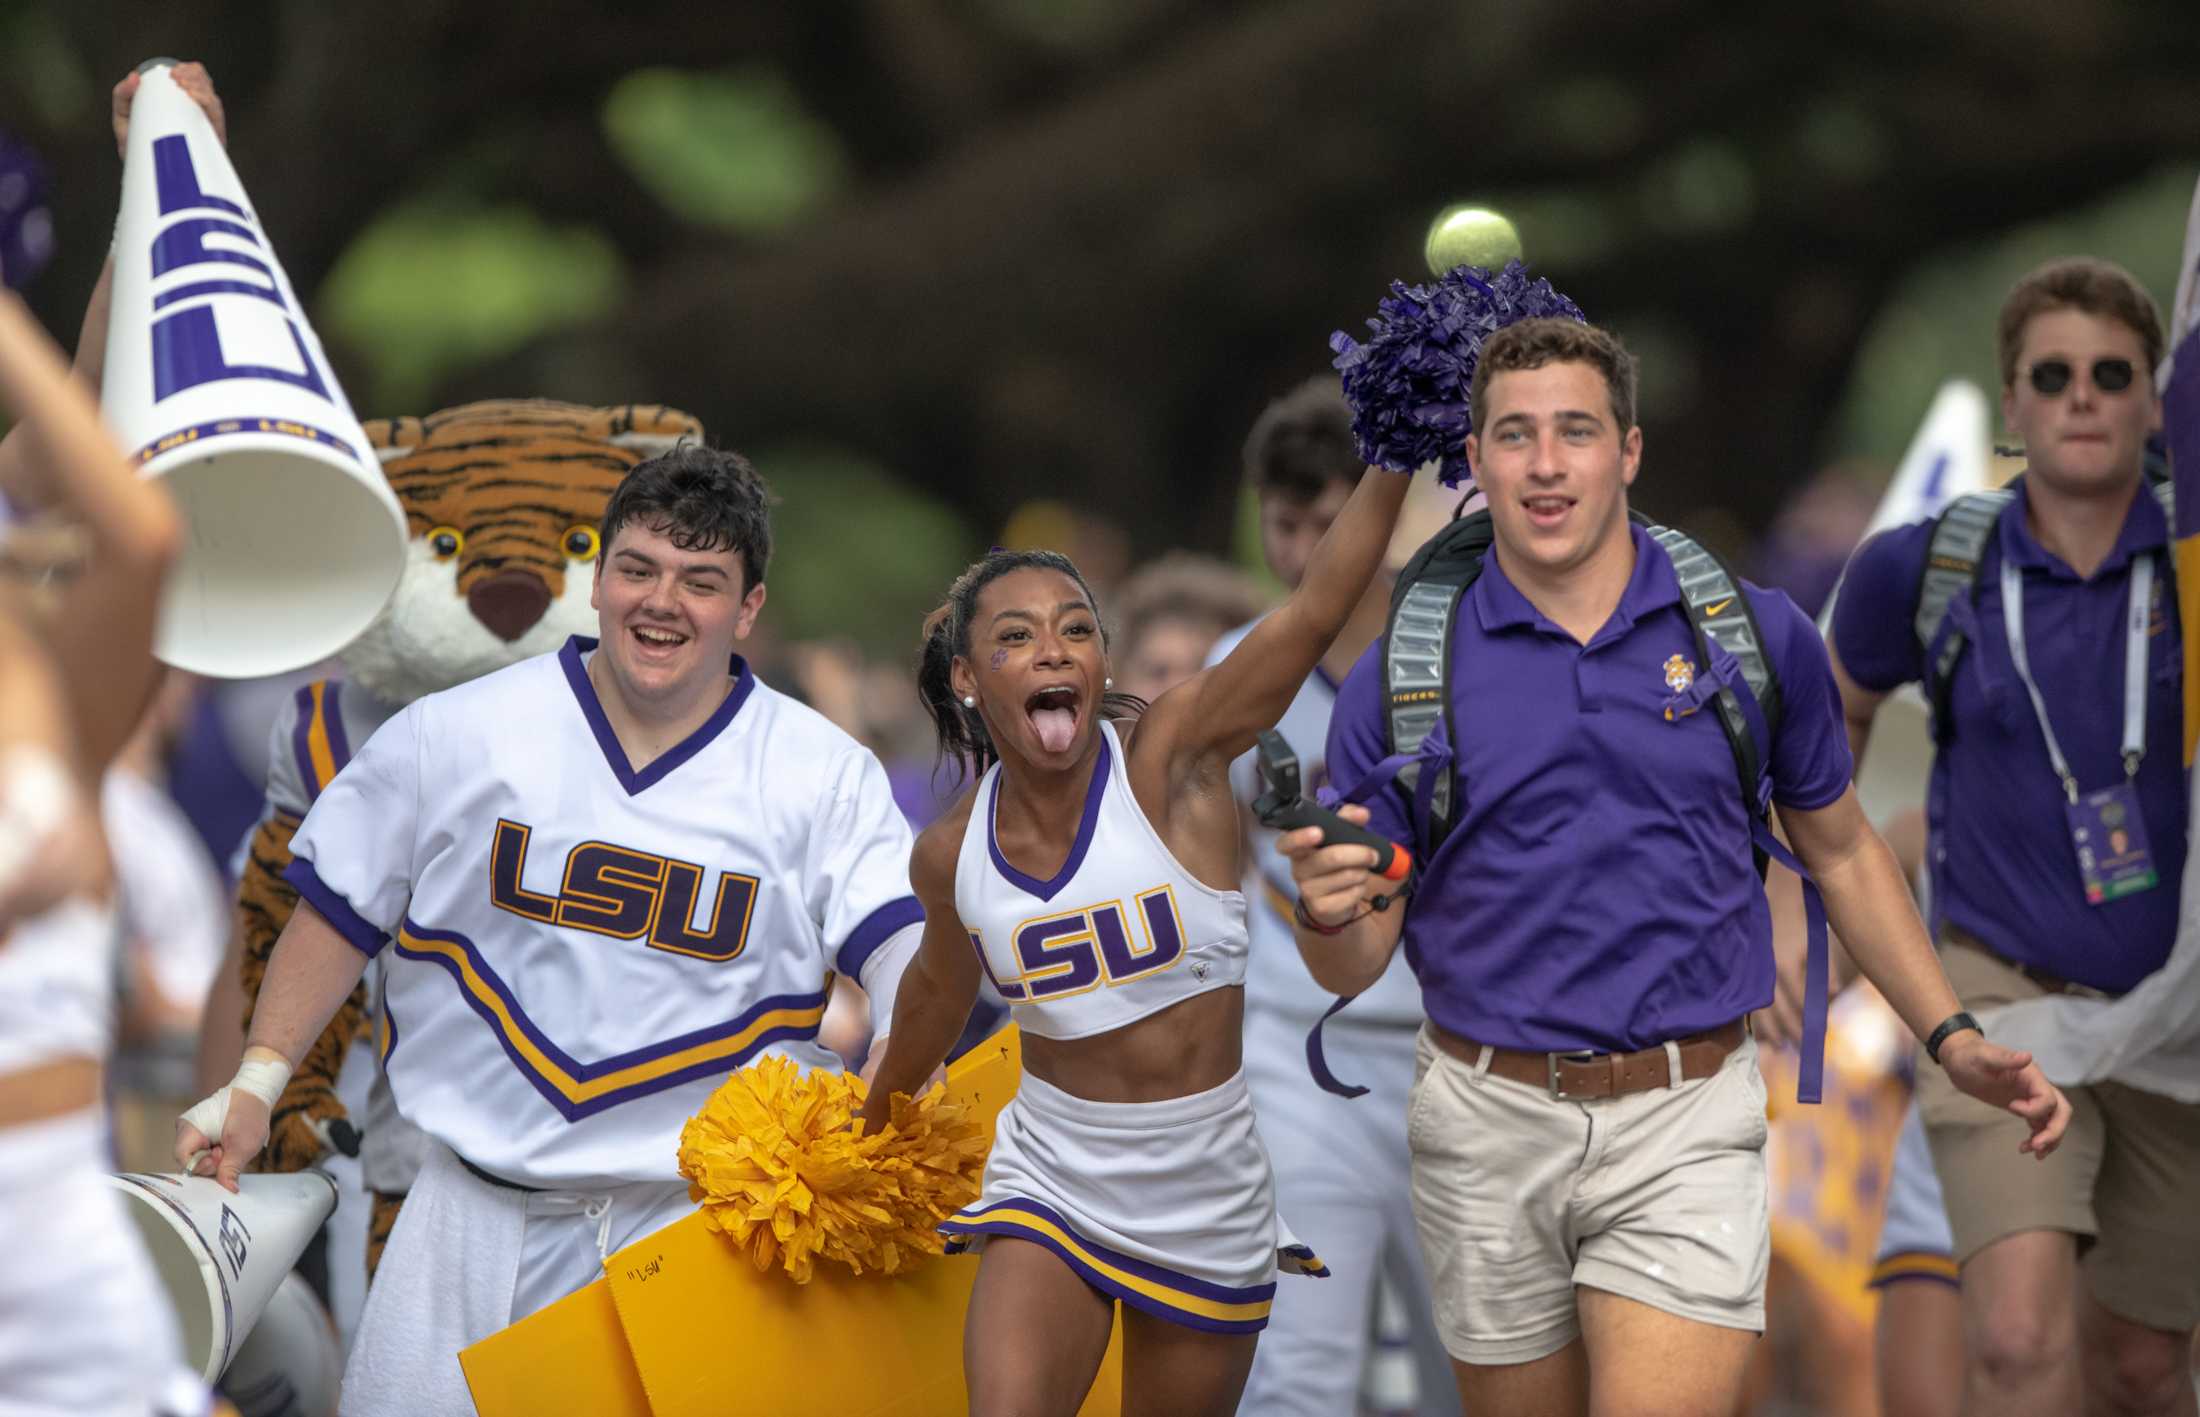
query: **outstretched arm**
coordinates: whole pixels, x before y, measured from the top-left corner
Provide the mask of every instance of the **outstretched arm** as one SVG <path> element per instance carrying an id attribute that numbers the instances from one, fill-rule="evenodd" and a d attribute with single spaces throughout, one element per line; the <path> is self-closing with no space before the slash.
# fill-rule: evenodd
<path id="1" fill-rule="evenodd" d="M 150 649 L 163 576 L 181 544 L 181 520 L 163 489 L 134 475 L 105 430 L 85 386 L 71 377 L 58 351 L 16 296 L 0 294 L 0 405 L 21 421 L 16 433 L 29 474 L 61 511 L 82 525 L 89 538 L 86 565 L 63 594 L 46 644 L 67 695 L 81 765 L 96 774 L 132 732 L 159 674 Z"/>
<path id="2" fill-rule="evenodd" d="M 1777 1044 L 1801 1040 L 1802 1012 L 1806 980 L 1805 957 L 1807 940 L 1801 879 L 1784 869 L 1767 873 L 1765 886 L 1774 928 L 1773 942 L 1776 976 L 1775 1001 L 1753 1017 L 1761 1040 Z M 1825 647 L 1839 696 L 1841 716 L 1854 767 L 1854 776 L 1861 777 L 1863 759 L 1879 709 L 1889 695 L 1859 685 L 1844 668 L 1832 635 L 1827 636 Z M 1853 964 L 1838 939 L 1834 944 L 1834 969 L 1837 985 L 1846 982 Z"/>
<path id="3" fill-rule="evenodd" d="M 1202 757 L 1228 762 L 1252 747 L 1260 730 L 1274 726 L 1354 612 L 1385 555 L 1399 511 L 1411 485 L 1410 477 L 1370 468 L 1314 552 L 1300 585 L 1278 609 L 1261 620 L 1227 657 L 1162 696 L 1148 716 L 1148 724 L 1165 724 L 1175 758 Z"/>
<path id="4" fill-rule="evenodd" d="M 1909 888 L 1891 851 L 1864 816 L 1852 786 L 1830 805 L 1811 811 L 1781 806 L 1780 819 L 1797 855 L 1810 870 L 1824 897 L 1828 918 L 1858 966 L 1921 1041 L 1960 1008 L 1917 913 Z M 1940 1063 L 1960 1090 L 2023 1118 L 2032 1133 L 2021 1149 L 2042 1158 L 2052 1151 L 2068 1125 L 2069 1102 L 2045 1079 L 2029 1054 L 2001 1047 L 1971 1029 L 1952 1034 L 1940 1047 Z"/>
<path id="5" fill-rule="evenodd" d="M 954 871 L 965 813 L 951 813 L 919 836 L 911 861 L 911 884 L 926 913 L 920 948 L 901 978 L 890 1027 L 886 1032 L 884 1058 L 876 1068 L 861 1115 L 867 1134 L 875 1134 L 890 1121 L 893 1094 L 916 1095 L 942 1063 L 962 1030 L 979 991 L 979 964 L 954 903 Z"/>

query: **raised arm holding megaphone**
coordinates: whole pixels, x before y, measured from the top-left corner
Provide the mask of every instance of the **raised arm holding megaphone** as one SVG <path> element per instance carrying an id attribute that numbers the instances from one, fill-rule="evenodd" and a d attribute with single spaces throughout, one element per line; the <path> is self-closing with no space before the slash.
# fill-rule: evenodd
<path id="1" fill-rule="evenodd" d="M 354 637 L 380 611 L 402 567 L 406 523 L 226 154 L 224 111 L 203 66 L 161 60 L 125 78 L 112 93 L 112 123 L 126 164 L 115 246 L 86 310 L 75 373 L 100 393 L 108 425 L 142 474 L 163 479 L 185 516 L 188 536 L 162 607 L 155 652 L 170 664 L 219 678 L 281 673 L 326 658 Z M 12 438 L 0 447 L 0 493 L 35 509 L 48 501 Z"/>
<path id="2" fill-rule="evenodd" d="M 220 677 L 258 677 L 314 663 L 345 645 L 378 614 L 402 570 L 405 520 L 221 142 L 219 106 L 203 73 L 157 61 L 115 91 L 116 117 L 126 151 L 100 383 L 104 413 L 125 451 L 145 475 L 164 479 L 185 515 L 189 533 L 162 611 L 155 652 L 172 665 Z"/>

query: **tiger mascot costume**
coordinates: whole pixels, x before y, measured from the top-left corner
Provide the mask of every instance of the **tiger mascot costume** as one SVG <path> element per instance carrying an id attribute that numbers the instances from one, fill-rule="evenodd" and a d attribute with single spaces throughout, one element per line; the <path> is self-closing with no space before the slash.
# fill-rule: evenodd
<path id="1" fill-rule="evenodd" d="M 378 618 L 340 656 L 345 676 L 308 683 L 284 707 L 271 736 L 267 795 L 238 888 L 246 1030 L 273 949 L 299 898 L 284 878 L 293 833 L 320 792 L 375 730 L 412 700 L 560 647 L 569 635 L 595 632 L 590 599 L 601 514 L 611 491 L 632 465 L 703 434 L 694 417 L 662 406 L 587 407 L 544 401 L 495 401 L 362 424 L 409 523 L 408 556 L 396 590 Z M 365 1265 L 371 1276 L 420 1161 L 420 1138 L 397 1114 L 380 1076 L 373 1080 L 363 1138 L 354 1130 L 335 1088 L 347 1054 L 369 1031 L 380 966 L 374 965 L 307 1052 L 273 1112 L 263 1168 L 276 1171 L 303 1170 L 332 1146 L 360 1150 L 364 1182 L 373 1196 Z"/>

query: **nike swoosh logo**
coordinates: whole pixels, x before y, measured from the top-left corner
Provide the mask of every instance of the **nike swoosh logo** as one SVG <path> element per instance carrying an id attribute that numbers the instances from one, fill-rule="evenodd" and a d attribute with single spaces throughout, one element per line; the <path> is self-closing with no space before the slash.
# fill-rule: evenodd
<path id="1" fill-rule="evenodd" d="M 1733 602 L 1733 598 L 1731 596 L 1705 608 L 1703 615 L 1707 618 L 1715 617 Z"/>

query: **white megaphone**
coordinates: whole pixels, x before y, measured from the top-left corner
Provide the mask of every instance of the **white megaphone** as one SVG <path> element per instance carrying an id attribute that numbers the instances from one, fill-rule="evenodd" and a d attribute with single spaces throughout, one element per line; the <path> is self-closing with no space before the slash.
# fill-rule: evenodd
<path id="1" fill-rule="evenodd" d="M 220 1380 L 219 1390 L 237 1410 L 238 1417 L 337 1417 L 345 1353 L 333 1321 L 302 1275 L 295 1270 L 286 1275 Z"/>
<path id="2" fill-rule="evenodd" d="M 166 590 L 154 649 L 161 659 L 180 668 L 218 677 L 254 677 L 298 668 L 331 655 L 355 638 L 381 610 L 401 574 L 407 536 L 405 518 L 209 120 L 173 80 L 166 60 L 146 66 L 131 112 L 115 253 L 111 317 L 102 394 L 105 417 L 125 451 L 147 476 L 162 477 L 187 521 L 187 544 Z"/>
<path id="3" fill-rule="evenodd" d="M 1991 427 L 1987 396 L 1975 385 L 1959 378 L 1942 384 L 1867 527 L 1866 538 L 1886 529 L 1935 515 L 1957 497 L 1988 488 Z M 1887 698 L 1876 717 L 1871 744 L 1855 783 L 1859 801 L 1869 819 L 1882 826 L 1905 809 L 1921 806 L 1934 754 L 1929 708 L 1914 685 Z M 1840 589 L 1838 585 L 1821 615 L 1821 629 L 1830 626 Z"/>
<path id="4" fill-rule="evenodd" d="M 120 1174 L 105 1178 L 122 1196 L 175 1312 L 186 1361 L 211 1385 L 235 1356 L 307 1245 L 335 1208 L 337 1193 L 332 1179 L 311 1169 L 296 1173 L 243 1175 L 238 1193 L 230 1193 L 211 1178 L 168 1174 Z"/>

